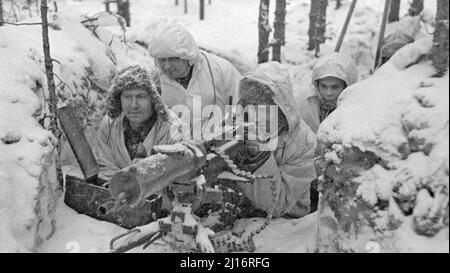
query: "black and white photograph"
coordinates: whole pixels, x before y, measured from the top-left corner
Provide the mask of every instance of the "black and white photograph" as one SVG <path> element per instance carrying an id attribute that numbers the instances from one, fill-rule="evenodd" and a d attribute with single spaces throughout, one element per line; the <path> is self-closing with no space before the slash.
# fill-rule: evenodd
<path id="1" fill-rule="evenodd" d="M 449 0 L 0 0 L 0 253 L 115 253 L 170 254 L 166 263 L 179 271 L 200 272 L 221 268 L 233 272 L 252 268 L 282 272 L 271 254 L 376 253 L 449 253 Z"/>

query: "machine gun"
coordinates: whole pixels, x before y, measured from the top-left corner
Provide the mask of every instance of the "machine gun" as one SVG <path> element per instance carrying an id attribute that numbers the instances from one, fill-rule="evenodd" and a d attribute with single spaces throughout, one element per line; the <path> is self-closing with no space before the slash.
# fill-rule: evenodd
<path id="1" fill-rule="evenodd" d="M 235 140 L 211 140 L 205 142 L 199 141 L 178 143 L 173 145 L 155 147 L 155 153 L 144 159 L 118 172 L 110 181 L 109 188 L 112 198 L 107 202 L 99 207 L 99 213 L 104 214 L 111 213 L 125 206 L 135 206 L 151 195 L 161 191 L 167 187 L 171 188 L 175 196 L 174 207 L 170 216 L 153 223 L 132 230 L 113 239 L 110 245 L 112 252 L 124 252 L 141 245 L 145 248 L 157 239 L 162 238 L 170 245 L 176 246 L 179 250 L 208 252 L 253 251 L 255 247 L 253 237 L 255 233 L 244 236 L 231 233 L 220 233 L 215 235 L 212 231 L 201 226 L 192 214 L 193 210 L 203 203 L 221 202 L 222 193 L 208 186 L 218 178 L 224 178 L 238 182 L 251 183 L 258 179 L 268 179 L 272 176 L 255 176 L 249 171 L 239 170 L 233 159 L 241 154 L 245 145 L 245 141 Z M 269 223 L 266 222 L 257 232 L 261 231 Z M 257 169 L 265 162 L 261 161 L 260 165 L 253 166 Z M 263 157 L 271 152 L 261 152 Z M 175 181 L 194 181 L 185 183 L 179 183 Z M 233 128 L 234 132 L 239 128 Z M 193 188 L 188 186 L 193 184 Z"/>
<path id="2" fill-rule="evenodd" d="M 111 252 L 124 252 L 141 245 L 147 246 L 160 237 L 170 238 L 169 243 L 176 244 L 178 249 L 223 252 L 235 250 L 253 251 L 254 247 L 252 236 L 263 229 L 264 225 L 250 234 L 234 234 L 227 232 L 213 235 L 211 231 L 198 224 L 191 212 L 202 204 L 222 203 L 223 192 L 208 186 L 218 178 L 247 183 L 268 177 L 252 175 L 251 169 L 239 170 L 234 161 L 244 151 L 245 143 L 237 136 L 230 140 L 223 140 L 225 135 L 235 135 L 243 129 L 237 126 L 228 129 L 221 137 L 202 142 L 195 142 L 156 147 L 155 153 L 119 172 L 108 182 L 97 178 L 98 166 L 88 144 L 76 119 L 73 107 L 60 108 L 60 121 L 85 177 L 85 181 L 74 176 L 66 175 L 65 192 L 65 203 L 76 211 L 98 219 L 115 223 L 132 230 L 113 239 L 111 245 Z M 170 217 L 165 218 L 161 210 L 161 198 L 154 194 L 169 186 L 176 197 L 175 207 L 172 211 Z M 159 153 L 157 149 L 168 151 L 172 153 Z M 271 152 L 261 152 L 262 158 Z M 257 169 L 259 165 L 252 166 Z"/>

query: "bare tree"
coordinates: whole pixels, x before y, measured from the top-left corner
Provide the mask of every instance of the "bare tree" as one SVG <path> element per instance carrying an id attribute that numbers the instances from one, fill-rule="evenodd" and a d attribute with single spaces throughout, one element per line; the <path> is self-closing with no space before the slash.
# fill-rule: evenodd
<path id="1" fill-rule="evenodd" d="M 424 0 L 413 0 L 408 11 L 409 15 L 412 16 L 416 16 L 420 14 L 423 11 L 424 7 Z"/>
<path id="2" fill-rule="evenodd" d="M 54 78 L 53 67 L 53 60 L 50 54 L 50 47 L 48 31 L 48 24 L 47 13 L 48 9 L 47 0 L 41 0 L 41 4 L 40 11 L 41 9 L 42 31 L 43 47 L 45 67 L 49 96 L 49 109 L 51 116 L 50 124 L 50 128 L 53 134 L 57 139 L 57 153 L 56 168 L 58 181 L 63 181 L 61 167 L 59 162 L 60 146 L 61 131 L 59 129 L 57 120 L 58 116 L 56 89 Z"/>
<path id="3" fill-rule="evenodd" d="M 130 8 L 130 4 L 129 0 L 117 0 L 117 13 L 125 19 L 127 28 L 128 27 L 130 27 L 131 21 Z"/>
<path id="4" fill-rule="evenodd" d="M 437 7 L 435 29 L 433 44 L 434 44 L 433 49 L 432 57 L 433 61 L 433 65 L 437 71 L 436 76 L 440 77 L 443 76 L 448 69 L 449 65 L 449 4 L 449 0 L 437 0 Z"/>
<path id="5" fill-rule="evenodd" d="M 399 21 L 399 17 L 400 7 L 401 1 L 399 0 L 392 0 L 390 6 L 388 19 L 388 23 L 390 23 L 394 22 Z"/>
<path id="6" fill-rule="evenodd" d="M 259 38 L 258 59 L 258 63 L 263 63 L 269 61 L 269 36 L 271 31 L 271 27 L 269 23 L 269 12 L 270 0 L 260 0 L 259 13 L 258 27 L 259 33 Z"/>
<path id="7" fill-rule="evenodd" d="M 309 32 L 308 30 L 309 39 L 308 50 L 315 50 L 316 57 L 320 51 L 320 44 L 325 42 L 326 20 L 326 11 L 328 3 L 328 0 L 311 0 L 310 16 Z"/>
<path id="8" fill-rule="evenodd" d="M 286 21 L 285 23 L 286 13 L 286 0 L 276 0 L 276 6 L 274 26 L 274 41 L 272 45 L 272 60 L 275 61 L 281 62 L 281 46 L 285 45 L 285 27 Z"/>
<path id="9" fill-rule="evenodd" d="M 3 4 L 2 0 L 0 0 L 0 26 L 4 25 L 3 24 L 4 19 L 3 18 Z"/>

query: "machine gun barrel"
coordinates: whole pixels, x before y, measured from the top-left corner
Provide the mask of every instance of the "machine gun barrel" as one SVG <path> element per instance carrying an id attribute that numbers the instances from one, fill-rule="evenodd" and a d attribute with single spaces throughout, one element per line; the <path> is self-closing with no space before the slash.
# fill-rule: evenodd
<path id="1" fill-rule="evenodd" d="M 206 151 L 202 145 L 198 145 L 198 150 L 193 149 L 189 144 L 179 144 L 160 146 L 166 149 L 173 150 L 174 154 L 164 154 L 160 153 L 154 154 L 128 167 L 123 169 L 113 176 L 109 184 L 109 189 L 112 199 L 99 207 L 99 214 L 107 213 L 111 210 L 114 211 L 123 206 L 128 205 L 133 206 L 151 195 L 159 192 L 172 183 L 177 180 L 182 181 L 192 179 L 204 164 L 206 160 Z"/>

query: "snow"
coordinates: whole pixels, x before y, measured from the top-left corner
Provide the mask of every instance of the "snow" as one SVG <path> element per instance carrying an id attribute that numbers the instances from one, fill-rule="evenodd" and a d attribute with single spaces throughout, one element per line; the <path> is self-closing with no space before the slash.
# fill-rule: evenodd
<path id="1" fill-rule="evenodd" d="M 354 179 L 353 182 L 362 184 L 358 188 L 357 193 L 361 198 L 369 204 L 373 206 L 377 204 L 379 200 L 383 200 L 388 201 L 391 197 L 393 185 L 391 177 L 389 173 L 384 168 L 379 165 L 375 165 L 374 167 L 367 171 L 360 173 L 360 176 Z"/>
<path id="2" fill-rule="evenodd" d="M 373 152 L 382 162 L 361 173 L 352 181 L 359 184 L 356 195 L 374 210 L 372 214 L 374 231 L 382 233 L 377 240 L 384 243 L 381 249 L 388 252 L 407 251 L 437 251 L 448 250 L 448 191 L 449 187 L 448 164 L 448 153 L 449 131 L 448 124 L 449 110 L 448 73 L 442 78 L 433 78 L 434 72 L 431 62 L 424 58 L 431 51 L 432 45 L 431 37 L 426 37 L 404 47 L 371 77 L 347 88 L 339 98 L 338 107 L 321 125 L 318 132 L 318 138 L 325 143 L 335 143 L 332 148 L 339 148 L 335 144 L 347 147 L 355 147 L 364 152 Z M 405 211 L 413 208 L 413 215 L 405 218 L 394 207 L 398 201 Z M 381 201 L 389 201 L 390 208 L 386 210 L 375 207 Z M 411 234 L 409 245 L 405 246 L 405 233 Z M 392 223 L 400 222 L 401 228 L 392 228 Z M 442 233 L 447 233 L 447 238 L 443 239 Z M 390 239 L 379 239 L 387 235 Z M 388 236 L 386 231 L 390 231 L 392 235 Z M 430 237 L 426 241 L 423 236 Z M 422 246 L 419 242 L 428 244 Z"/>
<path id="3" fill-rule="evenodd" d="M 36 118 L 43 116 L 47 108 L 45 100 L 48 96 L 44 71 L 40 26 L 2 26 L 0 32 L 0 138 L 0 215 L 3 220 L 0 224 L 0 251 L 75 252 L 108 252 L 109 240 L 126 230 L 112 224 L 98 221 L 77 213 L 65 205 L 62 200 L 52 205 L 57 197 L 53 160 L 54 141 L 51 134 L 37 123 Z M 447 190 L 449 165 L 448 154 L 448 74 L 442 79 L 431 79 L 433 71 L 429 63 L 408 67 L 416 58 L 429 50 L 431 42 L 426 39 L 406 47 L 367 81 L 360 82 L 343 94 L 340 105 L 344 111 L 334 113 L 321 129 L 319 135 L 337 143 L 328 158 L 335 162 L 339 162 L 339 154 L 345 146 L 355 145 L 362 150 L 372 151 L 388 162 L 394 171 L 387 171 L 379 166 L 362 175 L 360 194 L 372 204 L 378 199 L 392 199 L 390 190 L 397 182 L 390 178 L 393 172 L 403 184 L 402 190 L 405 195 L 415 194 L 419 185 L 437 173 L 447 173 Z M 199 45 L 236 60 L 243 71 L 256 64 L 257 40 L 257 24 L 259 0 L 215 0 L 211 6 L 206 5 L 206 21 L 198 21 L 198 1 L 189 1 L 189 13 L 184 15 L 182 4 L 176 7 L 168 0 L 132 1 L 132 25 L 124 38 L 121 27 L 99 27 L 96 32 L 98 39 L 78 22 L 84 13 L 92 16 L 105 9 L 101 1 L 87 0 L 80 1 L 62 0 L 57 2 L 61 15 L 50 20 L 56 29 L 50 29 L 51 54 L 55 60 L 55 73 L 65 82 L 59 88 L 60 98 L 79 102 L 99 112 L 97 100 L 101 99 L 115 71 L 126 65 L 139 63 L 152 70 L 153 64 L 147 53 L 132 43 L 124 44 L 123 39 L 140 39 L 150 21 L 163 17 L 180 22 L 192 32 Z M 310 87 L 310 73 L 316 61 L 312 52 L 306 51 L 309 7 L 309 0 L 296 0 L 289 3 L 287 12 L 286 43 L 282 58 L 289 67 L 296 96 Z M 341 51 L 350 53 L 357 63 L 361 78 L 367 78 L 371 72 L 384 1 L 359 0 Z M 255 236 L 257 252 L 314 252 L 317 213 L 297 220 L 274 219 L 261 234 Z M 409 216 L 397 231 L 398 250 L 406 252 L 422 249 L 427 252 L 448 252 L 448 248 L 437 240 L 448 242 L 448 227 L 432 238 L 417 235 L 411 228 L 414 220 Z M 327 33 L 328 39 L 321 49 L 321 55 L 333 51 L 350 2 L 343 0 L 343 7 L 335 12 L 333 2 L 329 2 Z M 404 161 L 398 148 L 412 138 L 423 139 L 433 147 L 428 154 L 413 153 Z M 408 26 L 414 37 L 425 37 L 423 23 L 405 21 L 404 26 L 388 26 L 388 32 Z M 427 0 L 424 5 L 428 10 L 420 17 L 431 26 L 436 0 Z M 171 252 L 166 245 L 158 241 L 144 252 Z M 430 212 L 430 201 L 423 201 L 414 213 L 419 214 Z M 424 124 L 428 126 L 412 129 L 407 136 L 402 129 L 402 124 Z M 32 209 L 48 205 L 58 207 L 43 211 L 43 215 L 36 216 Z M 38 203 L 35 197 L 42 187 L 47 190 Z M 406 13 L 408 2 L 402 1 L 401 15 Z M 102 24 L 111 24 L 114 20 L 101 16 Z M 418 97 L 423 104 L 432 105 L 432 109 L 420 107 Z M 270 13 L 272 21 L 275 1 L 271 1 Z M 44 217 L 46 224 L 40 226 L 36 223 Z M 352 115 L 357 112 L 366 115 Z M 30 22 L 39 20 L 33 17 Z"/>
<path id="4" fill-rule="evenodd" d="M 57 195 L 53 153 L 55 140 L 50 132 L 41 128 L 35 118 L 40 115 L 42 108 L 37 92 L 37 83 L 43 84 L 43 76 L 38 65 L 28 58 L 30 51 L 26 50 L 21 52 L 10 40 L 8 33 L 9 27 L 1 27 L 0 32 L 1 41 L 0 52 L 0 58 L 2 62 L 0 69 L 0 155 L 0 216 L 2 220 L 0 224 L 0 252 L 24 252 L 33 251 L 40 242 L 47 239 L 53 233 L 53 221 L 54 203 Z M 14 37 L 19 38 L 15 33 Z"/>
<path id="5" fill-rule="evenodd" d="M 0 217 L 5 220 L 0 224 L 1 239 L 0 252 L 35 251 L 39 245 L 54 233 L 54 217 L 56 201 L 61 194 L 55 174 L 54 155 L 55 140 L 50 131 L 43 129 L 38 122 L 48 111 L 48 92 L 43 62 L 41 26 L 1 26 L 0 31 L 0 58 L 2 62 L 0 69 L 0 151 L 2 155 L 0 159 L 0 198 L 1 204 Z M 98 39 L 80 23 L 80 14 L 75 12 L 67 13 L 62 12 L 59 16 L 50 16 L 50 35 L 51 52 L 54 62 L 55 79 L 61 107 L 68 100 L 79 105 L 80 116 L 90 105 L 99 112 L 102 101 L 98 99 L 102 90 L 106 90 L 116 68 L 110 55 L 115 52 L 128 57 L 128 62 L 152 63 L 142 58 L 145 54 L 134 48 L 112 48 Z M 36 22 L 39 18 L 30 18 L 28 22 Z M 68 149 L 66 145 L 66 151 L 63 147 L 63 161 Z M 85 114 L 85 118 L 89 118 L 89 114 Z M 47 118 L 44 124 L 49 124 Z"/>
<path id="6" fill-rule="evenodd" d="M 317 213 L 313 213 L 302 218 L 293 220 L 277 219 L 272 220 L 268 227 L 260 234 L 255 236 L 256 252 L 263 253 L 277 253 L 281 252 L 300 253 L 311 253 L 315 251 L 315 244 L 317 228 Z"/>
<path id="7" fill-rule="evenodd" d="M 345 90 L 339 98 L 338 106 L 341 110 L 332 113 L 329 118 L 321 125 L 318 134 L 319 138 L 344 145 L 353 145 L 363 151 L 371 151 L 388 161 L 402 156 L 398 148 L 409 141 L 403 131 L 402 117 L 410 111 L 411 105 L 417 105 L 415 94 L 424 80 L 428 80 L 435 72 L 430 64 L 412 66 L 408 69 L 404 69 L 407 65 L 412 64 L 431 49 L 431 37 L 414 43 L 405 47 L 371 77 L 367 80 L 358 82 Z M 437 109 L 437 115 L 442 115 L 441 109 L 445 109 L 445 101 Z M 449 95 L 438 89 L 442 101 Z"/>
<path id="8" fill-rule="evenodd" d="M 126 231 L 126 230 L 108 222 L 102 222 L 87 216 L 79 214 L 65 205 L 61 198 L 56 215 L 56 231 L 53 236 L 39 247 L 38 252 L 46 253 L 50 252 L 55 253 L 74 253 L 78 252 L 87 253 L 109 252 L 109 242 L 113 237 Z"/>

